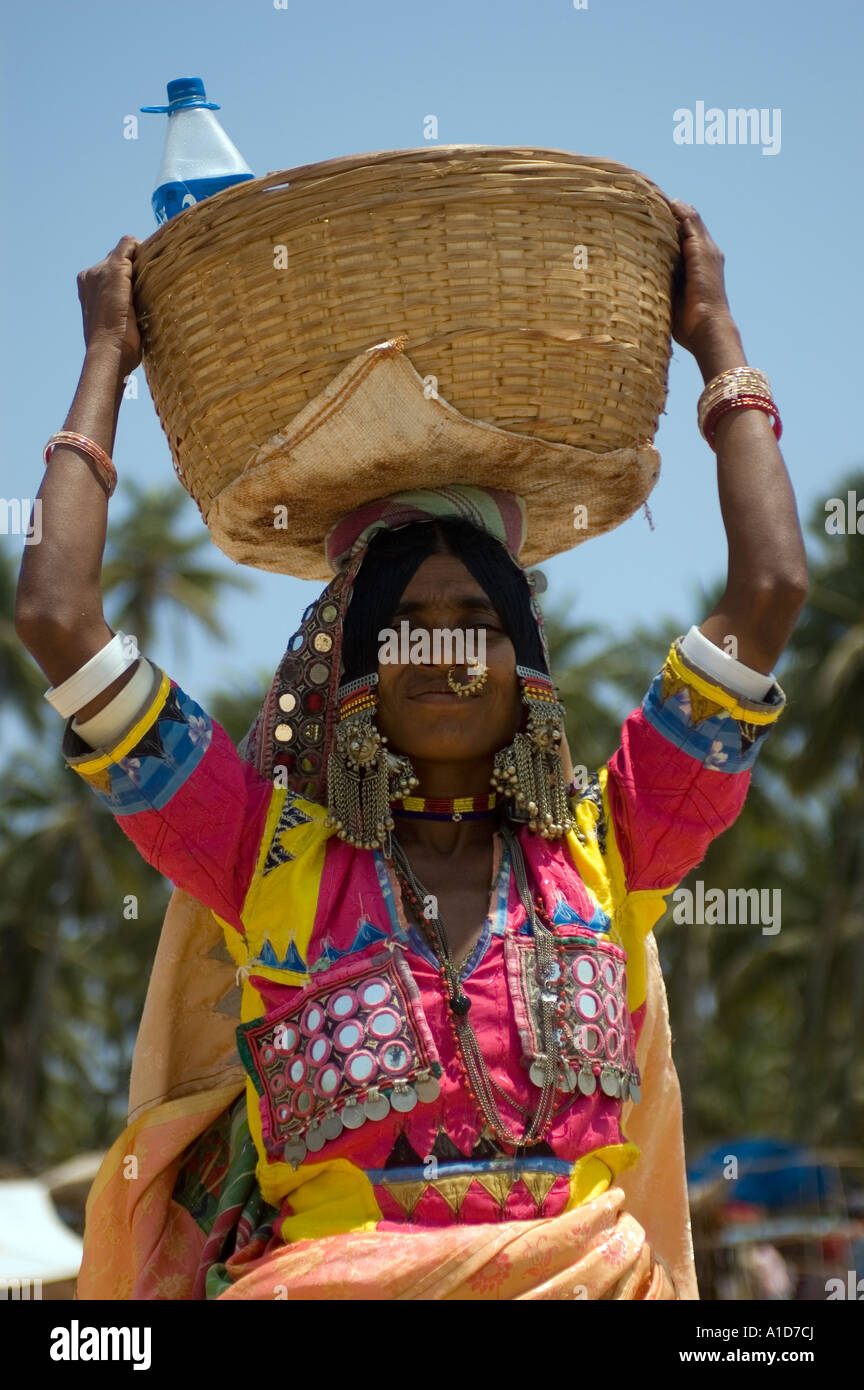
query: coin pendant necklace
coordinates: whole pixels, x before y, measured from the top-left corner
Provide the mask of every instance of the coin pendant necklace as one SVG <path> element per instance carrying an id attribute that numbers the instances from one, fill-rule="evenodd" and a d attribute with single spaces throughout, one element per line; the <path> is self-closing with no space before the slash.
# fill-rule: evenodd
<path id="1" fill-rule="evenodd" d="M 539 918 L 529 891 L 521 847 L 508 827 L 502 826 L 502 837 L 509 850 L 519 893 L 534 935 L 535 975 L 539 988 L 541 1052 L 532 1063 L 532 1079 L 541 1091 L 533 1113 L 506 1093 L 490 1075 L 468 1016 L 471 1003 L 464 991 L 458 969 L 453 960 L 443 922 L 437 912 L 427 917 L 423 904 L 435 900 L 417 879 L 397 838 L 392 838 L 393 863 L 398 880 L 418 925 L 427 937 L 442 971 L 455 1035 L 475 1098 L 485 1119 L 500 1140 L 518 1148 L 531 1147 L 541 1142 L 552 1122 L 552 1111 L 559 1079 L 559 1041 L 557 1025 L 558 992 L 555 987 L 557 968 L 552 934 Z M 526 1119 L 523 1135 L 516 1135 L 500 1114 L 494 1091 Z"/>

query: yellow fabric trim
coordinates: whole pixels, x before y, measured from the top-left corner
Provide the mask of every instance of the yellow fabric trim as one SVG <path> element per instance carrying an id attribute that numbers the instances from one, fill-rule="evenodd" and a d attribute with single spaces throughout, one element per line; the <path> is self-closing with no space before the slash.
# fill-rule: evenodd
<path id="1" fill-rule="evenodd" d="M 170 679 L 163 671 L 158 691 L 147 710 L 120 743 L 100 756 L 72 764 L 74 770 L 85 777 L 99 772 L 115 764 L 123 757 L 132 750 L 155 721 L 159 711 L 164 704 L 170 689 Z"/>
<path id="2" fill-rule="evenodd" d="M 571 809 L 577 824 L 566 836 L 571 858 L 587 889 L 610 918 L 610 932 L 598 936 L 622 947 L 627 952 L 628 1006 L 632 1013 L 645 1002 L 647 983 L 644 943 L 646 937 L 667 909 L 664 898 L 674 887 L 627 892 L 623 860 L 616 840 L 608 792 L 608 766 L 604 765 L 597 773 L 601 793 L 607 833 L 605 856 L 600 853 L 596 832 L 598 809 L 594 801 L 571 799 Z M 576 829 L 585 836 L 584 843 L 577 838 Z"/>
<path id="3" fill-rule="evenodd" d="M 647 984 L 645 957 L 645 939 L 665 911 L 664 895 L 674 888 L 642 888 L 635 892 L 627 892 L 624 864 L 615 834 L 608 793 L 608 767 L 603 765 L 597 774 L 606 822 L 606 855 L 601 855 L 597 839 L 597 807 L 594 801 L 571 801 L 571 811 L 577 822 L 566 838 L 571 859 L 590 894 L 610 917 L 610 932 L 599 935 L 599 940 L 612 941 L 626 951 L 626 1002 L 631 1013 L 645 1003 Z M 576 830 L 580 830 L 586 841 L 577 840 Z"/>
<path id="4" fill-rule="evenodd" d="M 673 643 L 665 663 L 674 676 L 691 686 L 708 699 L 720 705 L 736 719 L 752 724 L 769 724 L 775 722 L 785 707 L 785 697 L 782 703 L 771 705 L 756 701 L 741 703 L 740 699 L 721 686 L 713 683 L 699 675 L 681 656 Z"/>
<path id="5" fill-rule="evenodd" d="M 250 964 L 257 957 L 265 941 L 269 941 L 279 958 L 283 958 L 292 942 L 302 958 L 306 961 L 318 904 L 327 841 L 336 831 L 325 825 L 326 809 L 302 798 L 294 798 L 296 806 L 310 819 L 301 825 L 288 828 L 281 833 L 280 843 L 293 859 L 274 867 L 265 877 L 262 872 L 276 827 L 289 793 L 287 789 L 274 787 L 256 867 L 242 910 L 242 916 L 247 928 L 247 941 Z M 296 980 L 299 974 L 289 972 L 277 972 L 276 978 Z M 290 893 L 290 912 L 285 908 Z M 308 983 L 308 976 L 304 975 L 301 982 Z"/>
<path id="6" fill-rule="evenodd" d="M 629 1143 L 606 1146 L 583 1156 L 574 1165 L 570 1181 L 570 1194 L 565 1211 L 570 1211 L 606 1191 L 617 1174 L 635 1165 L 642 1152 L 636 1145 Z"/>
<path id="7" fill-rule="evenodd" d="M 222 929 L 224 936 L 226 947 L 232 959 L 238 967 L 245 965 L 248 954 L 246 943 L 244 938 L 233 924 L 227 922 L 211 909 L 211 915 Z"/>
<path id="8" fill-rule="evenodd" d="M 596 829 L 597 808 L 593 802 L 586 800 L 579 801 L 571 798 L 571 814 L 575 817 L 576 825 L 565 835 L 571 859 L 583 882 L 602 910 L 612 917 L 614 910 L 611 880 L 607 866 L 597 844 Z M 577 829 L 584 837 L 584 842 L 577 839 Z"/>
<path id="9" fill-rule="evenodd" d="M 257 859 L 252 881 L 247 894 L 247 903 L 252 895 L 252 891 L 258 877 L 261 873 L 268 854 L 277 823 L 287 795 L 287 789 L 279 788 L 274 784 L 264 828 L 259 846 Z"/>
<path id="10" fill-rule="evenodd" d="M 292 941 L 305 961 L 316 917 L 327 840 L 334 832 L 324 824 L 327 810 L 302 798 L 292 798 L 309 820 L 281 831 L 280 843 L 294 857 L 272 869 L 265 877 L 262 872 L 286 799 L 292 793 L 274 785 L 258 852 L 256 867 L 240 913 L 248 935 L 243 939 L 233 926 L 213 912 L 222 929 L 229 954 L 243 972 L 240 1017 L 242 1024 L 260 1018 L 265 1011 L 263 998 L 248 978 L 246 972 L 293 987 L 305 987 L 311 980 L 309 974 L 255 964 L 264 942 L 269 941 L 280 958 L 285 955 Z M 246 1076 L 246 1108 L 250 1131 L 258 1156 L 258 1179 L 266 1201 L 276 1206 L 291 1187 L 294 1171 L 289 1164 L 267 1162 L 258 1093 L 250 1077 Z M 318 1167 L 304 1170 L 318 1172 Z"/>
<path id="11" fill-rule="evenodd" d="M 264 1200 L 275 1207 L 287 1199 L 291 1212 L 277 1225 L 284 1240 L 290 1242 L 358 1231 L 374 1230 L 377 1223 L 383 1218 L 368 1176 L 356 1165 L 345 1159 L 335 1159 L 319 1164 L 303 1164 L 296 1170 L 286 1163 L 268 1164 L 259 1161 L 256 1174 Z"/>
<path id="12" fill-rule="evenodd" d="M 601 792 L 606 829 L 606 850 L 605 861 L 609 875 L 613 908 L 612 935 L 615 936 L 617 908 L 619 912 L 627 896 L 626 879 L 623 861 L 616 838 L 609 794 L 609 775 L 608 764 L 599 769 L 598 778 Z M 620 943 L 628 949 L 625 941 Z"/>
<path id="13" fill-rule="evenodd" d="M 608 788 L 608 766 L 604 766 L 598 773 L 607 828 L 606 845 L 606 863 L 609 869 L 612 891 L 611 895 L 615 906 L 612 915 L 612 937 L 627 953 L 628 1007 L 632 1013 L 646 1001 L 647 977 L 644 947 L 644 939 L 665 911 L 665 903 L 661 894 L 644 890 L 631 894 L 627 892 L 625 870 L 615 833 Z"/>
<path id="14" fill-rule="evenodd" d="M 304 988 L 311 982 L 311 976 L 307 973 L 303 973 L 256 964 L 249 966 L 250 972 L 259 977 L 294 988 Z M 254 1013 L 251 1017 L 258 1017 Z"/>

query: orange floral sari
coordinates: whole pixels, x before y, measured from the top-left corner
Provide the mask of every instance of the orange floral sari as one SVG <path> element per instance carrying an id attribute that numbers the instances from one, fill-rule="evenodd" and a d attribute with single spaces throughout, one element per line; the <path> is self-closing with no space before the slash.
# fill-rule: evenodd
<path id="1" fill-rule="evenodd" d="M 378 1231 L 326 1237 L 278 1247 L 249 1261 L 246 1250 L 227 1260 L 226 1271 L 236 1282 L 219 1296 L 224 1300 L 360 1301 L 599 1300 L 676 1300 L 675 1286 L 662 1261 L 653 1254 L 637 1221 L 623 1209 L 624 1193 L 614 1186 L 594 1199 L 554 1219 L 467 1226 Z"/>

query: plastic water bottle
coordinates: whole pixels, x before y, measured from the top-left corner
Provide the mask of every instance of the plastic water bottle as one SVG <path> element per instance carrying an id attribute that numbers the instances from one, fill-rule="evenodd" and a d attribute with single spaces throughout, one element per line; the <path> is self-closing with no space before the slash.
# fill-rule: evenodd
<path id="1" fill-rule="evenodd" d="M 141 112 L 168 113 L 169 120 L 157 185 L 151 200 L 157 223 L 162 224 L 188 207 L 232 185 L 255 176 L 212 112 L 222 108 L 207 100 L 203 80 L 198 77 L 188 77 L 167 82 L 168 105 L 140 107 Z"/>

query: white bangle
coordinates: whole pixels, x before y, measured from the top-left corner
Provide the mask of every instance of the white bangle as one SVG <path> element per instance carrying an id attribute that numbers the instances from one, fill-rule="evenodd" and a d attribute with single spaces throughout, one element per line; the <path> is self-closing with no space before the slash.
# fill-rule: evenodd
<path id="1" fill-rule="evenodd" d="M 697 625 L 693 625 L 681 642 L 681 652 L 706 674 L 741 696 L 756 701 L 762 701 L 775 682 L 774 674 L 767 675 L 756 671 L 740 662 L 705 636 Z"/>
<path id="2" fill-rule="evenodd" d="M 154 669 L 143 656 L 134 675 L 100 712 L 81 724 L 74 717 L 71 722 L 71 730 L 92 747 L 108 751 L 114 747 L 126 731 L 141 717 L 152 702 L 150 693 L 153 685 Z"/>
<path id="3" fill-rule="evenodd" d="M 118 631 L 108 644 L 63 683 L 46 691 L 43 696 L 62 718 L 66 718 L 82 709 L 112 684 L 118 677 L 138 660 L 139 655 L 135 641 Z"/>

